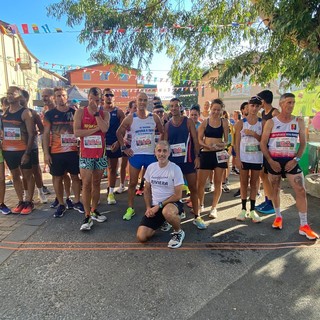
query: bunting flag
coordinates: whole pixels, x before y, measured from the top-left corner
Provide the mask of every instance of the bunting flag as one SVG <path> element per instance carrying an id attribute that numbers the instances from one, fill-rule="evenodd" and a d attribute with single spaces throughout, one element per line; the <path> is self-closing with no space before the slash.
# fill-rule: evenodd
<path id="1" fill-rule="evenodd" d="M 39 33 L 39 29 L 37 25 L 36 24 L 32 24 L 32 28 L 34 32 L 35 33 Z"/>
<path id="2" fill-rule="evenodd" d="M 145 23 L 145 28 L 149 29 L 153 27 L 153 24 L 151 23 L 147 23 L 146 25 Z"/>
<path id="3" fill-rule="evenodd" d="M 14 34 L 18 34 L 19 33 L 18 28 L 15 24 L 10 24 L 7 29 L 10 33 Z"/>
<path id="4" fill-rule="evenodd" d="M 29 31 L 28 24 L 22 24 L 23 33 L 25 34 L 29 34 Z"/>
<path id="5" fill-rule="evenodd" d="M 0 32 L 5 35 L 7 35 L 7 29 L 2 25 L 0 25 Z"/>
<path id="6" fill-rule="evenodd" d="M 105 30 L 105 32 L 103 33 L 107 34 L 111 34 L 112 32 L 112 30 Z"/>
<path id="7" fill-rule="evenodd" d="M 47 24 L 44 25 L 40 27 L 44 28 L 43 29 L 45 33 L 51 33 L 51 32 Z"/>
<path id="8" fill-rule="evenodd" d="M 56 32 L 58 33 L 62 33 L 62 29 L 58 28 L 55 28 Z"/>

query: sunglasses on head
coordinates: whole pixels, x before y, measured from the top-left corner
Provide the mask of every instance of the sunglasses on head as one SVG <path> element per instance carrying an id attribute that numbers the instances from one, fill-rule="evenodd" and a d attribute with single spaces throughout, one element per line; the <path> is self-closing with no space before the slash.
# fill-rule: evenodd
<path id="1" fill-rule="evenodd" d="M 104 95 L 106 96 L 104 97 L 114 97 L 114 94 L 110 93 L 108 93 Z"/>

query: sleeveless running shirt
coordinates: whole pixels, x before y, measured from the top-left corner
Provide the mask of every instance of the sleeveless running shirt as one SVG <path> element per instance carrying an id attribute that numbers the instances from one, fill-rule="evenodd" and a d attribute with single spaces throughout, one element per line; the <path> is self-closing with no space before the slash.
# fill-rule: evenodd
<path id="1" fill-rule="evenodd" d="M 299 134 L 299 126 L 296 116 L 288 123 L 284 123 L 279 120 L 277 116 L 273 118 L 274 125 L 271 131 L 268 144 L 269 153 L 273 159 L 278 158 L 287 158 L 291 159 L 295 157 L 296 153 L 297 142 Z"/>
<path id="2" fill-rule="evenodd" d="M 149 155 L 153 155 L 155 146 L 155 132 L 156 124 L 153 117 L 153 113 L 149 113 L 145 119 L 139 118 L 137 114 L 133 112 L 133 121 L 131 125 L 130 131 L 131 135 L 131 148 L 133 151 L 134 155 L 143 155 L 141 154 Z"/>
<path id="3" fill-rule="evenodd" d="M 116 107 L 110 112 L 110 121 L 109 128 L 106 134 L 106 140 L 107 150 L 110 150 L 111 145 L 115 142 L 117 141 L 117 139 L 116 132 L 120 125 L 120 121 L 117 114 L 118 108 Z"/>
<path id="4" fill-rule="evenodd" d="M 184 116 L 182 123 L 178 126 L 174 125 L 171 118 L 168 127 L 168 141 L 170 145 L 171 149 L 171 155 L 169 159 L 176 164 L 181 163 L 192 163 L 195 159 L 193 142 L 187 124 L 188 118 Z"/>
<path id="5" fill-rule="evenodd" d="M 241 131 L 240 132 L 241 137 L 240 148 L 240 158 L 241 162 L 252 163 L 258 164 L 263 163 L 263 155 L 260 148 L 260 144 L 258 140 L 255 138 L 244 133 L 245 129 L 248 129 L 253 131 L 260 135 L 262 134 L 262 119 L 258 117 L 258 120 L 256 124 L 252 125 L 251 126 L 245 117 L 243 120 L 243 127 Z"/>
<path id="6" fill-rule="evenodd" d="M 272 108 L 268 113 L 267 115 L 265 112 L 265 110 L 263 110 L 261 114 L 262 120 L 266 121 L 273 118 L 273 114 L 272 116 L 274 110 L 276 110 L 276 108 L 272 107 Z"/>
<path id="7" fill-rule="evenodd" d="M 2 149 L 5 151 L 24 151 L 27 149 L 28 135 L 25 123 L 22 119 L 22 114 L 27 108 L 22 108 L 16 112 L 12 113 L 9 112 L 9 108 L 3 115 L 2 118 L 3 134 L 3 138 Z"/>
<path id="8" fill-rule="evenodd" d="M 80 149 L 80 153 L 82 158 L 102 158 L 105 153 L 105 134 L 100 130 L 93 134 L 85 137 L 81 137 Z M 81 122 L 81 129 L 91 129 L 97 127 L 97 122 L 95 117 L 89 113 L 88 107 L 83 108 L 83 114 Z M 104 117 L 103 110 L 98 110 L 102 118 Z"/>

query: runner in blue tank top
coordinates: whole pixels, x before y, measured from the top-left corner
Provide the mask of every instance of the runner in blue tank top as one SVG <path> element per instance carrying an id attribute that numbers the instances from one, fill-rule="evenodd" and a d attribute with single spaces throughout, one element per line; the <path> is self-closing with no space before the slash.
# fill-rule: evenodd
<path id="1" fill-rule="evenodd" d="M 177 164 L 181 169 L 188 183 L 191 201 L 193 205 L 193 214 L 195 215 L 194 224 L 200 229 L 206 229 L 206 226 L 199 213 L 199 208 L 197 186 L 197 175 L 196 170 L 199 166 L 199 145 L 197 137 L 197 133 L 193 122 L 191 119 L 181 115 L 181 103 L 179 99 L 174 98 L 170 100 L 170 110 L 172 117 L 170 121 L 165 126 L 164 140 L 169 142 L 171 150 L 171 155 L 169 160 Z"/>
<path id="2" fill-rule="evenodd" d="M 125 117 L 124 112 L 120 109 L 114 106 L 114 92 L 110 88 L 106 88 L 103 92 L 104 105 L 104 109 L 109 112 L 110 116 L 110 125 L 108 130 L 106 134 L 106 150 L 108 162 L 108 196 L 107 201 L 109 205 L 116 204 L 116 200 L 114 196 L 114 190 L 116 182 L 116 178 L 118 163 L 118 159 L 122 157 L 122 152 L 121 152 L 119 143 L 117 139 L 116 132 Z"/>

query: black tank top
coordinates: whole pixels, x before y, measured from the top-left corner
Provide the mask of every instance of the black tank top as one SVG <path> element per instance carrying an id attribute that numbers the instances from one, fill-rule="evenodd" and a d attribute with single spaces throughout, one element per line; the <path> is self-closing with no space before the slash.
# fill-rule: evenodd
<path id="1" fill-rule="evenodd" d="M 272 116 L 274 110 L 275 110 L 277 109 L 273 107 L 269 112 L 268 114 L 265 114 L 265 112 L 263 109 L 261 116 L 263 121 L 264 120 L 266 121 L 273 118 L 273 114 Z"/>
<path id="2" fill-rule="evenodd" d="M 209 119 L 207 119 L 207 125 L 204 132 L 205 137 L 214 138 L 222 138 L 223 136 L 224 131 L 222 123 L 222 119 L 220 126 L 216 128 L 213 128 L 213 127 L 209 125 Z"/>

